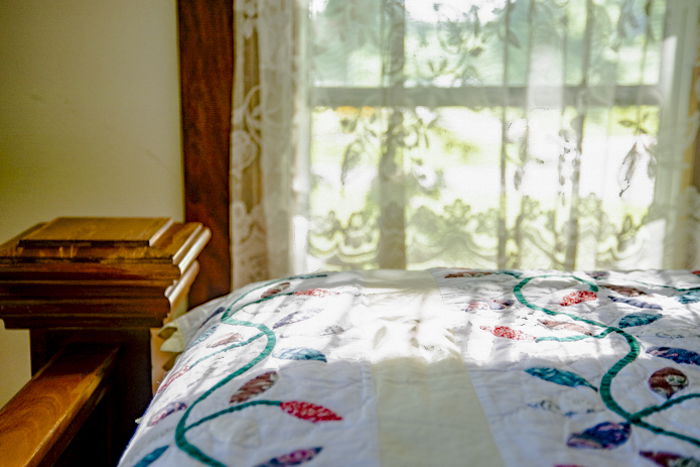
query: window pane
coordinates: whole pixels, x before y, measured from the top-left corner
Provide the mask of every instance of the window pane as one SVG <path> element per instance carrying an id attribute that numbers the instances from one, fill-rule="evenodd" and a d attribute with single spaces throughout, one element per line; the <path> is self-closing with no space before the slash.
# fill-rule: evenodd
<path id="1" fill-rule="evenodd" d="M 524 109 L 495 107 L 478 110 L 461 107 L 401 109 L 403 138 L 398 149 L 406 224 L 408 267 L 421 268 L 447 264 L 464 264 L 489 268 L 496 267 L 498 220 L 504 216 L 507 248 L 531 267 L 549 267 L 563 264 L 563 253 L 572 197 L 579 198 L 580 241 L 599 241 L 601 235 L 614 236 L 616 232 L 636 232 L 654 199 L 653 147 L 658 129 L 658 108 L 647 106 L 590 109 L 583 121 L 583 139 L 579 142 L 571 122 L 577 123 L 577 109 L 534 109 L 525 114 Z M 310 241 L 312 264 L 318 267 L 376 267 L 374 260 L 379 239 L 381 160 L 387 144 L 386 133 L 396 109 L 381 107 L 316 108 L 313 120 L 314 135 L 311 150 L 312 184 L 309 201 L 312 223 Z M 577 187 L 572 185 L 579 144 L 582 150 Z M 636 181 L 621 195 L 626 175 Z M 504 114 L 508 124 L 503 139 L 501 130 Z M 589 256 L 580 258 L 581 265 L 596 259 Z M 505 199 L 505 213 L 499 213 L 499 203 Z M 502 162 L 506 174 L 502 185 L 500 174 Z M 626 162 L 634 151 L 634 162 Z"/>
<path id="2" fill-rule="evenodd" d="M 635 236 L 649 219 L 654 202 L 661 95 L 658 88 L 659 70 L 667 5 L 666 0 L 573 0 L 563 1 L 525 0 L 425 1 L 421 0 L 341 2 L 320 1 L 316 13 L 324 34 L 314 39 L 324 63 L 317 62 L 310 161 L 312 176 L 309 204 L 313 218 L 309 243 L 316 267 L 376 267 L 387 216 L 403 241 L 408 267 L 417 268 L 459 263 L 477 267 L 611 267 L 637 244 Z M 364 18 L 356 30 L 334 21 L 349 13 Z M 362 17 L 374 4 L 376 17 Z M 405 5 L 403 10 L 386 6 Z"/>
<path id="3" fill-rule="evenodd" d="M 381 46 L 381 3 L 373 0 L 330 0 L 320 1 L 316 0 L 311 3 L 311 26 L 314 82 L 316 86 L 380 86 L 382 81 Z"/>

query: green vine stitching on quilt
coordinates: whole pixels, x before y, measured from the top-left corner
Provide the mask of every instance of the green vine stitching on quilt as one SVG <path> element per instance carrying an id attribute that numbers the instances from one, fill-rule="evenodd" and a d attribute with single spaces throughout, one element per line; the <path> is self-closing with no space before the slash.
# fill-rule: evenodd
<path id="1" fill-rule="evenodd" d="M 282 401 L 259 400 L 253 401 L 245 402 L 241 404 L 231 407 L 222 410 L 209 415 L 189 425 L 185 429 L 186 432 L 198 426 L 222 415 L 242 410 L 248 407 L 257 405 L 278 406 L 282 405 Z"/>
<path id="2" fill-rule="evenodd" d="M 194 368 L 198 364 L 223 352 L 225 352 L 234 348 L 241 347 L 245 346 L 265 335 L 261 332 L 250 338 L 242 342 L 232 344 L 219 350 L 201 357 L 190 365 L 189 366 L 190 369 Z"/>
<path id="3" fill-rule="evenodd" d="M 205 453 L 187 440 L 186 435 L 191 426 L 187 425 L 187 419 L 194 408 L 217 390 L 238 376 L 243 374 L 271 354 L 276 342 L 276 337 L 272 331 L 264 325 L 250 322 L 236 320 L 229 318 L 225 323 L 257 328 L 261 331 L 261 335 L 267 336 L 267 342 L 265 348 L 252 360 L 237 370 L 222 379 L 196 399 L 186 410 L 178 422 L 175 434 L 175 441 L 177 446 L 191 457 L 205 464 L 218 467 L 225 467 L 225 465 Z M 219 412 L 219 416 L 224 414 Z"/>
<path id="4" fill-rule="evenodd" d="M 219 389 L 235 378 L 243 374 L 262 361 L 271 354 L 276 344 L 276 337 L 273 331 L 263 324 L 233 319 L 234 315 L 247 307 L 281 296 L 292 295 L 292 291 L 261 298 L 248 303 L 234 310 L 235 305 L 255 291 L 282 282 L 297 279 L 306 279 L 326 277 L 325 273 L 291 276 L 286 278 L 267 281 L 253 288 L 240 296 L 229 305 L 221 318 L 221 323 L 256 328 L 261 332 L 246 341 L 229 346 L 205 356 L 196 361 L 193 366 L 217 354 L 230 349 L 247 345 L 264 336 L 267 337 L 267 342 L 263 350 L 253 359 L 232 373 L 220 380 L 196 399 L 186 410 L 178 422 L 175 432 L 175 442 L 178 448 L 194 459 L 207 465 L 218 467 L 226 467 L 226 465 L 211 457 L 187 440 L 186 434 L 190 430 L 223 415 L 242 410 L 249 407 L 258 405 L 279 406 L 281 401 L 258 400 L 246 402 L 208 415 L 188 425 L 187 421 L 193 409 Z"/>
<path id="5" fill-rule="evenodd" d="M 539 338 L 537 342 L 548 340 L 567 341 L 580 340 L 588 338 L 603 338 L 613 333 L 621 335 L 626 341 L 630 348 L 629 352 L 612 366 L 602 377 L 599 393 L 603 401 L 608 408 L 629 422 L 654 433 L 675 438 L 695 445 L 700 447 L 700 439 L 695 438 L 661 428 L 643 421 L 642 418 L 667 409 L 686 400 L 700 397 L 698 393 L 686 395 L 662 404 L 648 407 L 635 413 L 628 412 L 619 405 L 612 395 L 611 386 L 614 379 L 622 370 L 639 356 L 640 346 L 636 338 L 619 328 L 583 318 L 571 313 L 555 311 L 530 303 L 523 295 L 522 289 L 532 280 L 550 277 L 562 277 L 571 278 L 588 286 L 592 292 L 598 292 L 599 288 L 596 284 L 572 275 L 555 275 L 550 274 L 530 277 L 522 280 L 514 288 L 514 294 L 519 301 L 528 308 L 551 315 L 565 315 L 577 321 L 604 328 L 602 333 L 592 336 L 583 336 L 574 338 Z M 674 289 L 680 291 L 684 289 Z"/>

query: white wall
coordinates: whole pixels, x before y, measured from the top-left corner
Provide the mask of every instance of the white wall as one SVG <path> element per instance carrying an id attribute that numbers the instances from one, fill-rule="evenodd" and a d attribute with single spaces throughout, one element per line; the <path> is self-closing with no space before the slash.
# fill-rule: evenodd
<path id="1" fill-rule="evenodd" d="M 176 19 L 176 0 L 0 0 L 0 243 L 30 226 L 62 215 L 115 216 L 169 216 L 181 220 L 183 216 Z M 29 378 L 28 332 L 0 329 L 0 406 Z"/>

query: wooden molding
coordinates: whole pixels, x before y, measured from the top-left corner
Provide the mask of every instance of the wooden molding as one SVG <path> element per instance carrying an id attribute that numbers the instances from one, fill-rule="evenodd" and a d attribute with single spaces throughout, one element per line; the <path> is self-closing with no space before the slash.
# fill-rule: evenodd
<path id="1" fill-rule="evenodd" d="M 93 247 L 105 247 L 112 248 L 120 246 L 135 247 L 152 247 L 170 227 L 174 222 L 168 218 L 96 218 L 74 217 L 58 217 L 19 239 L 19 247 L 41 248 L 82 245 Z"/>
<path id="2" fill-rule="evenodd" d="M 190 292 L 190 305 L 194 306 L 216 296 L 229 292 L 231 287 L 230 189 L 230 145 L 233 69 L 233 2 L 229 0 L 178 0 L 178 22 L 180 65 L 182 128 L 185 183 L 185 221 L 201 222 L 212 230 L 211 241 L 199 258 L 202 269 Z"/>
<path id="3" fill-rule="evenodd" d="M 163 218 L 59 218 L 51 222 L 41 224 L 0 246 L 0 315 L 7 328 L 68 328 L 72 327 L 131 328 L 159 327 L 166 316 L 174 307 L 182 303 L 199 270 L 197 258 L 211 236 L 209 230 L 198 223 L 176 223 Z"/>

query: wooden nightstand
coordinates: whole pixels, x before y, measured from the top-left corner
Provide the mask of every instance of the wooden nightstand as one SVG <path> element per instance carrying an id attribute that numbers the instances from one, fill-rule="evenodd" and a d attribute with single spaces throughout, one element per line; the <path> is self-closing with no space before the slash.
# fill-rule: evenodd
<path id="1" fill-rule="evenodd" d="M 72 343 L 97 343 L 119 346 L 119 354 L 114 376 L 115 384 L 112 396 L 119 415 L 113 420 L 117 425 L 112 440 L 116 450 L 125 444 L 135 428 L 134 420 L 144 411 L 151 398 L 151 328 L 160 327 L 168 313 L 186 307 L 187 294 L 198 272 L 197 257 L 210 238 L 210 230 L 198 223 L 178 223 L 166 218 L 59 218 L 36 226 L 0 246 L 0 316 L 8 329 L 30 329 L 32 375 L 45 365 L 61 348 Z"/>

